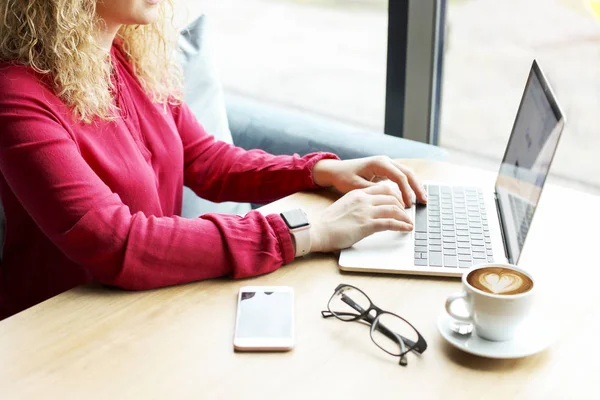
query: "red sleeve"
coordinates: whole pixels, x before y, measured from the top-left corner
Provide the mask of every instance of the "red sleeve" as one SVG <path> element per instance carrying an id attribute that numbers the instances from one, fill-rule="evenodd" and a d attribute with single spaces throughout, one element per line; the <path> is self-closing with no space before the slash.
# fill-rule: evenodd
<path id="1" fill-rule="evenodd" d="M 171 108 L 184 146 L 185 184 L 201 197 L 216 202 L 230 201 L 264 203 L 273 201 L 299 191 L 317 188 L 312 176 L 313 167 L 320 159 L 339 159 L 336 155 L 329 153 L 312 153 L 303 157 L 283 155 L 275 156 L 260 150 L 247 150 L 219 141 L 208 135 L 187 106 L 183 105 Z"/>
<path id="2" fill-rule="evenodd" d="M 250 212 L 245 217 L 209 214 L 193 220 L 176 217 L 162 217 L 146 216 L 143 212 L 132 213 L 116 193 L 111 191 L 84 160 L 74 140 L 56 117 L 46 98 L 52 96 L 51 92 L 24 79 L 1 79 L 0 96 L 0 170 L 14 194 L 42 231 L 66 256 L 88 269 L 97 281 L 128 289 L 145 289 L 228 275 L 238 278 L 270 272 L 293 259 L 292 243 L 284 223 L 278 215 L 264 216 L 257 212 Z"/>

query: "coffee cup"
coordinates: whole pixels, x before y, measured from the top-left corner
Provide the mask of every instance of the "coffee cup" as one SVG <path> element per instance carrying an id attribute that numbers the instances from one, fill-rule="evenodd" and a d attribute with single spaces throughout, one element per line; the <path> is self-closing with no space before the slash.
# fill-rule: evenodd
<path id="1" fill-rule="evenodd" d="M 531 309 L 534 294 L 536 289 L 532 275 L 528 272 L 516 266 L 509 264 L 492 264 L 479 265 L 465 272 L 462 277 L 463 291 L 451 295 L 446 301 L 446 310 L 450 316 L 458 320 L 472 323 L 478 336 L 491 341 L 504 341 L 511 340 L 515 335 L 517 329 L 526 319 Z M 453 305 L 460 302 L 464 303 L 467 314 L 456 313 L 453 309 Z"/>

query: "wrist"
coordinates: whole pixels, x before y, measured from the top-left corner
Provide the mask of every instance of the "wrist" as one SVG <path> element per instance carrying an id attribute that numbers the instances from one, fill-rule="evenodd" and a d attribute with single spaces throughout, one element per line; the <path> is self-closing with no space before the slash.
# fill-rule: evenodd
<path id="1" fill-rule="evenodd" d="M 314 183 L 319 186 L 324 187 L 329 187 L 333 186 L 333 181 L 335 165 L 340 162 L 340 160 L 330 159 L 324 159 L 317 162 L 313 167 L 312 174 Z"/>
<path id="2" fill-rule="evenodd" d="M 321 228 L 320 224 L 316 223 L 318 224 L 313 224 L 310 231 L 311 241 L 311 252 L 323 252 L 324 250 L 322 239 L 323 236 L 321 232 Z"/>

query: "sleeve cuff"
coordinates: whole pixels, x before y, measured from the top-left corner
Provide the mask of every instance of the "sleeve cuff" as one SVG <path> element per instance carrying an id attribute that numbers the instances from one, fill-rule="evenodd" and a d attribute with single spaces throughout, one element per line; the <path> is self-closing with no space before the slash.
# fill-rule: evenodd
<path id="1" fill-rule="evenodd" d="M 275 232 L 279 243 L 280 250 L 284 264 L 290 263 L 295 257 L 293 245 L 291 235 L 287 226 L 279 214 L 270 214 L 266 216 L 268 222 Z"/>
<path id="2" fill-rule="evenodd" d="M 322 187 L 318 185 L 314 182 L 313 171 L 314 166 L 317 162 L 321 160 L 326 159 L 341 160 L 338 156 L 332 153 L 322 152 L 312 153 L 308 154 L 303 157 L 309 159 L 307 163 L 304 168 L 307 173 L 307 179 L 306 183 L 309 189 L 322 189 Z"/>

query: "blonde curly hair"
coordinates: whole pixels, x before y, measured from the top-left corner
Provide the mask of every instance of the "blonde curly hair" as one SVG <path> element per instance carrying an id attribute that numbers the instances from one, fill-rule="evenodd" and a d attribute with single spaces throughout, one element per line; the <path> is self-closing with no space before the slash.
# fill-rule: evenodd
<path id="1" fill-rule="evenodd" d="M 96 16 L 96 0 L 0 0 L 0 60 L 29 66 L 39 73 L 50 76 L 55 93 L 73 112 L 75 117 L 89 124 L 96 117 L 107 120 L 115 119 L 115 107 L 113 99 L 114 88 L 111 77 L 113 72 L 110 55 L 100 51 L 95 35 L 103 22 Z M 136 76 L 153 101 L 164 104 L 181 102 L 182 74 L 174 59 L 177 31 L 172 25 L 173 17 L 171 0 L 161 3 L 161 16 L 156 23 L 148 25 L 123 25 L 117 35 L 123 50 L 133 66 Z"/>

